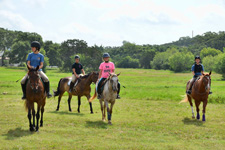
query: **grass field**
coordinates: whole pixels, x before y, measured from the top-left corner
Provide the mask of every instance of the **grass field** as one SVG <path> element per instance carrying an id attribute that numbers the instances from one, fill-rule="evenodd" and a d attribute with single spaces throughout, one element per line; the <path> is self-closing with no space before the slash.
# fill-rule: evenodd
<path id="1" fill-rule="evenodd" d="M 86 98 L 82 98 L 81 113 L 77 114 L 77 98 L 73 96 L 72 103 L 72 108 L 73 112 L 68 112 L 67 98 L 66 93 L 61 102 L 61 106 L 59 112 L 55 111 L 57 104 L 57 99 L 52 98 L 47 100 L 44 116 L 44 125 L 38 133 L 31 133 L 28 129 L 28 124 L 27 113 L 24 107 L 24 102 L 20 99 L 22 95 L 20 84 L 15 81 L 26 74 L 23 68 L 2 68 L 0 70 L 0 101 L 1 105 L 0 112 L 0 149 L 136 149 L 204 149 L 225 149 L 225 98 L 224 85 L 225 81 L 221 81 L 221 76 L 217 74 L 212 74 L 212 87 L 213 95 L 210 96 L 208 105 L 206 111 L 206 122 L 203 122 L 191 119 L 191 109 L 188 103 L 178 104 L 185 92 L 185 84 L 191 77 L 191 73 L 179 73 L 175 74 L 169 71 L 162 71 L 138 69 L 117 69 L 117 72 L 121 72 L 120 81 L 122 85 L 126 87 L 121 89 L 121 95 L 122 99 L 116 101 L 112 116 L 112 121 L 113 125 L 109 125 L 101 121 L 101 115 L 100 106 L 98 100 L 93 101 L 94 114 L 90 114 L 88 102 Z M 48 70 L 47 74 L 51 83 L 51 89 L 56 89 L 58 82 L 61 77 L 70 76 L 70 73 L 62 73 L 57 70 Z"/>

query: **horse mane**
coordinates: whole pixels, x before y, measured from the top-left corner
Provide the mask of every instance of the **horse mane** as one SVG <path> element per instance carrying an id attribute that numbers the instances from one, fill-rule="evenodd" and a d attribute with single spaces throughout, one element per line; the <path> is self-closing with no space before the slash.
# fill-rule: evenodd
<path id="1" fill-rule="evenodd" d="M 95 72 L 91 72 L 85 75 L 80 77 L 81 79 L 85 79 L 89 77 L 92 73 L 93 73 Z M 97 74 L 98 74 L 98 73 L 97 72 Z"/>

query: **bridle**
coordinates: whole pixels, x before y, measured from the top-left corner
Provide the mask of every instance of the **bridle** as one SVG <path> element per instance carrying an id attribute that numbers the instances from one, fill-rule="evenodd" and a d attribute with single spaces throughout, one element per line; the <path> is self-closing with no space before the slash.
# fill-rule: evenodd
<path id="1" fill-rule="evenodd" d="M 210 88 L 210 76 L 209 75 L 205 75 L 202 80 L 203 80 L 203 84 L 204 84 L 206 92 Z M 207 79 L 205 80 L 205 79 Z M 206 80 L 207 80 L 207 81 Z M 206 81 L 206 82 L 205 82 Z"/>

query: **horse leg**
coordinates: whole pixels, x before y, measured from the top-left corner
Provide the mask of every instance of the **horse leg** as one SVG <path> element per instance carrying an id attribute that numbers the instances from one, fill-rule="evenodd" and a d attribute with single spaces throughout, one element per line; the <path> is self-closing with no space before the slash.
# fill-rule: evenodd
<path id="1" fill-rule="evenodd" d="M 40 104 L 37 104 L 37 112 L 36 117 L 37 121 L 36 119 L 37 122 L 36 127 L 36 131 L 40 130 L 39 129 L 39 125 L 40 111 Z"/>
<path id="2" fill-rule="evenodd" d="M 35 129 L 35 114 L 34 103 L 32 106 L 32 110 L 33 122 L 33 129 Z"/>
<path id="3" fill-rule="evenodd" d="M 71 102 L 72 94 L 69 94 L 68 101 L 68 103 L 69 111 L 72 112 L 71 107 Z"/>
<path id="4" fill-rule="evenodd" d="M 104 110 L 103 101 L 101 99 L 99 100 L 102 114 L 102 121 L 105 121 L 104 114 Z"/>
<path id="5" fill-rule="evenodd" d="M 112 125 L 111 119 L 112 115 L 112 110 L 115 103 L 115 102 L 116 101 L 112 102 L 110 108 L 108 112 L 108 124 Z M 108 109 L 107 108 L 107 110 L 108 110 Z"/>
<path id="6" fill-rule="evenodd" d="M 90 107 L 90 111 L 92 115 L 93 113 L 92 102 L 89 102 Z M 90 95 L 88 95 L 87 98 L 88 101 L 90 99 Z"/>
<path id="7" fill-rule="evenodd" d="M 31 108 L 28 108 L 28 115 L 27 116 L 29 120 L 29 123 L 30 131 L 34 131 L 34 130 L 31 120 L 32 117 L 31 112 Z"/>
<path id="8" fill-rule="evenodd" d="M 189 101 L 192 111 L 192 118 L 195 119 L 195 117 L 193 107 L 192 98 L 188 95 L 187 94 L 188 100 Z"/>
<path id="9" fill-rule="evenodd" d="M 78 109 L 77 110 L 79 114 L 80 112 L 80 108 L 81 102 L 81 98 L 82 97 L 78 96 Z"/>
<path id="10" fill-rule="evenodd" d="M 61 98 L 63 94 L 60 94 L 58 97 L 58 103 L 56 111 L 58 111 L 59 110 Z"/>
<path id="11" fill-rule="evenodd" d="M 44 110 L 44 106 L 42 106 L 41 110 L 41 114 L 40 127 L 43 127 L 43 116 Z"/>
<path id="12" fill-rule="evenodd" d="M 206 100 L 204 101 L 203 102 L 203 112 L 202 121 L 206 121 L 205 117 L 205 113 L 207 104 L 207 100 Z"/>
<path id="13" fill-rule="evenodd" d="M 197 114 L 196 118 L 199 120 L 200 118 L 200 113 L 199 115 L 200 108 L 199 110 L 200 101 L 196 101 L 195 99 L 195 102 Z"/>

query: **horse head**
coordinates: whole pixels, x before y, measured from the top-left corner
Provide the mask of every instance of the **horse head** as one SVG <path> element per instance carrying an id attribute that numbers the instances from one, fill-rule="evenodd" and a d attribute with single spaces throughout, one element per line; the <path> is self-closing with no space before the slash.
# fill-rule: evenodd
<path id="1" fill-rule="evenodd" d="M 120 73 L 119 74 L 109 73 L 109 78 L 108 76 L 111 86 L 112 84 L 112 88 L 114 92 L 118 91 L 118 75 L 119 77 Z"/>
<path id="2" fill-rule="evenodd" d="M 93 83 L 96 83 L 98 79 L 99 73 L 98 72 L 94 72 L 94 70 L 91 74 L 91 79 Z"/>
<path id="3" fill-rule="evenodd" d="M 38 92 L 38 85 L 40 77 L 38 72 L 39 68 L 39 66 L 38 66 L 35 68 L 29 68 L 27 65 L 28 71 L 28 77 L 30 86 L 32 90 L 36 93 Z"/>
<path id="4" fill-rule="evenodd" d="M 205 90 L 209 90 L 210 89 L 211 75 L 211 71 L 207 74 L 203 74 L 202 80 L 205 87 Z"/>

